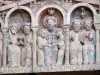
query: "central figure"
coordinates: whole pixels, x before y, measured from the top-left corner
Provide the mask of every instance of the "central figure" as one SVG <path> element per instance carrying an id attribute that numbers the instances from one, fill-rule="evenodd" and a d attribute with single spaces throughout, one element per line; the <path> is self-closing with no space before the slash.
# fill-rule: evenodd
<path id="1" fill-rule="evenodd" d="M 44 19 L 43 24 L 44 22 L 44 28 L 40 28 L 38 31 L 38 49 L 39 47 L 38 52 L 38 65 L 47 65 L 45 66 L 50 65 L 62 65 L 63 62 L 64 52 L 65 47 L 64 42 L 63 30 L 62 29 L 57 27 L 58 23 L 58 19 L 55 15 L 54 17 L 54 9 L 48 9 L 49 16 L 48 14 Z"/>

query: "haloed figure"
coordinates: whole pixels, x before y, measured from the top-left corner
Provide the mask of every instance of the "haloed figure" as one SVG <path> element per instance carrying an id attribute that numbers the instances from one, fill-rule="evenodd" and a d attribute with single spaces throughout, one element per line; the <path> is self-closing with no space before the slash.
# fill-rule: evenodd
<path id="1" fill-rule="evenodd" d="M 18 36 L 18 32 L 20 29 L 20 27 L 16 24 L 18 23 L 13 23 L 9 30 L 9 33 L 10 37 L 9 35 L 10 39 L 8 49 L 8 63 L 9 67 L 17 67 L 21 66 L 21 51 L 18 45 L 17 40 Z"/>
<path id="2" fill-rule="evenodd" d="M 32 43 L 33 45 L 32 41 L 33 43 L 32 39 L 33 40 L 32 36 L 32 32 L 30 26 L 31 26 L 30 23 L 25 23 L 24 27 L 23 25 L 23 30 L 25 37 L 25 44 L 24 48 L 22 52 L 23 55 L 22 56 L 24 55 L 24 58 L 21 59 L 25 59 L 23 61 L 25 67 L 31 67 L 32 65 Z M 26 54 L 25 55 L 25 53 L 26 53 Z"/>

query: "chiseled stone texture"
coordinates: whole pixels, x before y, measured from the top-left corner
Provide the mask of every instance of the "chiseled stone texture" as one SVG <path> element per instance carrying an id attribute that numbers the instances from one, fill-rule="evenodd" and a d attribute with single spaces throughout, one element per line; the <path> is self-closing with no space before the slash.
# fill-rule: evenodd
<path id="1" fill-rule="evenodd" d="M 100 22 L 99 20 L 100 16 L 98 6 L 99 3 L 93 0 L 89 1 L 90 0 L 85 0 L 80 3 L 81 0 L 73 0 L 75 1 L 69 0 L 17 0 L 9 0 L 3 1 L 5 0 L 0 0 L 0 74 L 17 73 L 29 73 L 48 72 L 79 71 L 87 71 L 100 70 L 100 64 L 99 66 L 100 60 L 100 31 L 99 33 L 100 27 Z M 87 3 L 95 4 L 91 5 Z"/>

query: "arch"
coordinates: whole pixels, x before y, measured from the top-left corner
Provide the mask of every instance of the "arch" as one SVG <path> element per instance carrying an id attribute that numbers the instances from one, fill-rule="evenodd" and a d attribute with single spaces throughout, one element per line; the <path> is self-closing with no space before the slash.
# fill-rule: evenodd
<path id="1" fill-rule="evenodd" d="M 40 26 L 39 25 L 38 23 L 40 22 L 38 22 L 40 14 L 46 9 L 49 8 L 54 8 L 60 11 L 63 16 L 63 24 L 66 24 L 66 17 L 67 17 L 65 9 L 64 10 L 61 6 L 54 4 L 49 4 L 51 5 L 46 5 L 40 8 L 36 14 L 36 24 L 35 22 L 36 26 Z"/>
<path id="2" fill-rule="evenodd" d="M 16 10 L 21 9 L 25 10 L 30 14 L 31 18 L 31 24 L 33 28 L 34 24 L 35 21 L 33 12 L 31 11 L 32 10 L 27 7 L 23 6 L 18 6 L 20 7 L 15 7 L 8 11 L 8 12 L 5 18 L 5 27 L 8 28 L 8 20 L 11 14 Z"/>
<path id="3" fill-rule="evenodd" d="M 73 5 L 68 12 L 67 16 L 68 14 L 67 19 L 67 24 L 70 24 L 71 16 L 71 15 L 74 10 L 75 9 L 81 6 L 83 6 L 89 8 L 93 13 L 94 19 L 96 14 L 97 14 L 95 8 L 91 5 L 87 3 L 79 3 L 74 5 Z"/>

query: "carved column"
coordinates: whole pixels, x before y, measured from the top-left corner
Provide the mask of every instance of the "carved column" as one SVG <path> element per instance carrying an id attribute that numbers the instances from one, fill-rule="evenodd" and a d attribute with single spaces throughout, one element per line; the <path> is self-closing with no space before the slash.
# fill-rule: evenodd
<path id="1" fill-rule="evenodd" d="M 100 24 L 94 24 L 96 31 L 96 63 L 100 63 L 100 36 L 99 38 L 100 35 L 100 31 L 99 33 L 100 29 Z"/>
<path id="2" fill-rule="evenodd" d="M 39 28 L 35 27 L 34 27 L 32 28 L 33 32 L 33 45 L 32 49 L 33 55 L 33 66 L 37 66 L 37 60 L 36 62 L 37 58 L 36 51 L 37 53 L 36 49 L 36 45 L 37 33 L 37 29 Z"/>
<path id="3" fill-rule="evenodd" d="M 7 45 L 8 44 L 7 41 L 8 38 L 7 37 L 8 33 L 7 35 L 8 28 L 2 28 L 3 36 L 3 66 L 6 66 L 7 62 L 6 64 L 7 60 L 6 62 L 7 58 L 6 57 Z"/>
<path id="4" fill-rule="evenodd" d="M 66 44 L 65 49 L 65 65 L 68 65 L 69 63 L 69 44 L 70 46 L 69 42 L 70 44 L 69 39 L 70 29 L 70 25 L 64 25 L 63 30 L 64 28 L 65 40 L 65 46 Z"/>

